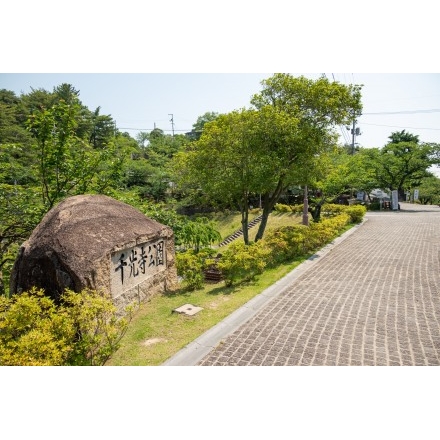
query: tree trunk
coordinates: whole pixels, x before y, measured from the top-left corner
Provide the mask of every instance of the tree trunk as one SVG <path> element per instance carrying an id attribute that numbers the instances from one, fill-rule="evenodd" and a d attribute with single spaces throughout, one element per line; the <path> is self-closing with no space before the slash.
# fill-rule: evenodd
<path id="1" fill-rule="evenodd" d="M 248 228 L 249 218 L 249 207 L 247 197 L 247 195 L 241 208 L 241 215 L 242 219 L 241 223 L 242 225 L 243 239 L 245 244 L 248 245 L 249 243 L 249 232 Z"/>
<path id="2" fill-rule="evenodd" d="M 259 226 L 258 231 L 255 238 L 255 243 L 263 237 L 265 229 L 267 225 L 268 218 L 273 209 L 273 208 L 278 201 L 284 189 L 283 182 L 282 178 L 278 182 L 277 188 L 275 190 L 272 194 L 265 193 L 263 197 L 263 210 L 262 219 Z"/>
<path id="3" fill-rule="evenodd" d="M 307 184 L 304 188 L 303 211 L 303 217 L 302 224 L 306 226 L 309 226 L 308 214 L 309 210 L 308 201 L 308 189 Z"/>
<path id="4" fill-rule="evenodd" d="M 0 270 L 0 296 L 5 295 L 5 288 L 3 280 L 3 273 L 1 269 Z"/>

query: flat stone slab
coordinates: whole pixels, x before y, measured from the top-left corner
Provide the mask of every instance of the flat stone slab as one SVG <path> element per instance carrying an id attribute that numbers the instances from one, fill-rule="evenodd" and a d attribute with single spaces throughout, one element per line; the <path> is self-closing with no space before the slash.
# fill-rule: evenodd
<path id="1" fill-rule="evenodd" d="M 183 314 L 190 316 L 192 316 L 196 314 L 200 311 L 204 309 L 203 308 L 195 306 L 191 304 L 186 304 L 182 306 L 173 310 L 175 312 Z"/>

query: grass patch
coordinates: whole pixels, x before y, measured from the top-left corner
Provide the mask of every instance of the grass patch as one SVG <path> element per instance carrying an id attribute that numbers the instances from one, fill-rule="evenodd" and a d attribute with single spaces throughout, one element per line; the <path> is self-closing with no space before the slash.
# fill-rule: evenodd
<path id="1" fill-rule="evenodd" d="M 221 213 L 210 214 L 209 217 L 215 224 L 223 240 L 230 236 L 242 228 L 241 221 L 241 214 L 238 212 L 234 212 L 226 215 Z M 266 232 L 271 229 L 274 229 L 278 227 L 302 223 L 302 215 L 291 213 L 278 213 L 274 212 L 269 216 L 267 225 L 266 226 Z M 249 234 L 250 240 L 253 241 L 258 230 L 258 224 L 249 230 Z M 249 222 L 260 215 L 262 211 L 256 211 L 256 210 L 249 214 Z"/>
<path id="2" fill-rule="evenodd" d="M 287 274 L 308 258 L 310 254 L 270 269 L 266 269 L 263 274 L 257 276 L 254 281 L 227 288 L 224 283 L 208 284 L 202 289 L 190 292 L 183 290 L 170 294 L 157 295 L 141 305 L 135 314 L 127 332 L 122 339 L 120 348 L 105 365 L 112 366 L 156 366 L 160 365 L 188 344 L 228 316 L 233 312 Z M 267 230 L 285 225 L 289 225 L 302 222 L 302 216 L 288 213 L 279 213 L 270 215 Z M 203 308 L 198 314 L 191 316 L 175 313 L 173 310 L 187 303 Z M 221 218 L 224 226 L 220 226 L 224 232 L 229 228 L 225 225 L 229 221 L 236 221 L 240 225 L 241 218 L 239 214 L 230 214 Z M 355 225 L 348 225 L 340 234 L 349 229 Z"/>
<path id="3" fill-rule="evenodd" d="M 120 348 L 105 365 L 112 366 L 155 366 L 160 365 L 181 349 L 281 278 L 287 274 L 308 257 L 304 257 L 288 264 L 284 264 L 266 271 L 261 275 L 257 277 L 255 281 L 231 287 L 225 287 L 223 283 L 208 285 L 203 289 L 192 292 L 179 291 L 172 294 L 159 295 L 142 304 L 136 313 L 127 332 L 121 342 Z M 187 303 L 204 308 L 199 313 L 191 317 L 173 312 L 177 308 Z"/>
<path id="4" fill-rule="evenodd" d="M 217 213 L 209 215 L 209 219 L 213 221 L 222 238 L 221 241 L 225 239 L 236 232 L 242 228 L 241 219 L 241 214 L 238 212 L 233 212 L 228 214 Z M 249 214 L 249 222 L 261 214 L 254 212 Z"/>

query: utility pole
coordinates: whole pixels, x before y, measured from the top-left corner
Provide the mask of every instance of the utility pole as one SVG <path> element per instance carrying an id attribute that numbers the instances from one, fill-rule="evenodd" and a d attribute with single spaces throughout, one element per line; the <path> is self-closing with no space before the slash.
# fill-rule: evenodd
<path id="1" fill-rule="evenodd" d="M 357 119 L 353 118 L 353 122 L 351 130 L 352 137 L 351 150 L 351 154 L 354 155 L 355 148 L 355 144 L 356 136 L 360 136 L 361 135 L 360 128 L 358 127 L 356 127 L 356 120 Z M 350 127 L 346 127 L 348 131 L 349 129 L 350 131 Z"/>
<path id="2" fill-rule="evenodd" d="M 172 135 L 174 139 L 174 125 L 173 114 L 169 114 L 167 115 L 171 116 L 170 123 L 171 121 L 172 131 Z"/>

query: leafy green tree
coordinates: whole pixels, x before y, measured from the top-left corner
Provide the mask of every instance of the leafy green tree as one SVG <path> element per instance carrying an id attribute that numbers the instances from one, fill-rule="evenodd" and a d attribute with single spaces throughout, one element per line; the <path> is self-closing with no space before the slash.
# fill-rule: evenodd
<path id="1" fill-rule="evenodd" d="M 343 147 L 338 147 L 328 155 L 321 157 L 321 166 L 323 170 L 320 177 L 313 184 L 314 187 L 320 189 L 327 200 L 335 199 L 338 195 L 345 193 L 349 193 L 353 196 L 359 191 L 365 191 L 367 194 L 378 187 L 373 168 L 369 166 L 368 158 L 365 154 L 365 149 L 360 148 L 357 153 L 353 155 Z"/>
<path id="2" fill-rule="evenodd" d="M 6 143 L 4 144 L 0 144 L 0 182 L 5 184 L 14 185 L 20 185 L 33 186 L 38 183 L 35 173 L 37 168 L 35 155 L 33 149 L 19 143 Z"/>
<path id="3" fill-rule="evenodd" d="M 216 119 L 219 115 L 217 112 L 207 112 L 202 115 L 198 117 L 196 122 L 193 124 L 191 132 L 187 134 L 189 136 L 191 140 L 197 140 L 201 137 L 204 127 L 207 122 L 210 122 Z"/>
<path id="4" fill-rule="evenodd" d="M 265 176 L 270 177 L 265 171 L 266 163 L 262 158 L 256 141 L 255 130 L 259 114 L 257 110 L 241 110 L 218 116 L 216 120 L 206 124 L 201 138 L 186 151 L 177 155 L 174 161 L 174 179 L 182 192 L 200 189 L 206 203 L 214 202 L 226 206 L 237 206 L 242 214 L 243 236 L 245 243 L 249 242 L 248 232 L 249 200 L 250 195 L 262 188 L 262 182 Z"/>
<path id="5" fill-rule="evenodd" d="M 390 143 L 394 144 L 398 144 L 403 142 L 419 144 L 419 136 L 409 133 L 404 130 L 403 130 L 399 132 L 394 132 L 388 137 L 390 140 L 389 144 Z"/>
<path id="6" fill-rule="evenodd" d="M 419 190 L 419 199 L 422 204 L 435 204 L 440 205 L 440 178 L 434 176 L 430 176 L 422 179 L 420 184 L 418 188 Z"/>
<path id="7" fill-rule="evenodd" d="M 0 295 L 6 294 L 6 288 L 9 284 L 9 275 L 18 250 L 18 246 L 27 239 L 40 220 L 43 213 L 43 207 L 38 204 L 38 198 L 36 189 L 26 188 L 19 185 L 12 185 L 0 184 Z"/>
<path id="8" fill-rule="evenodd" d="M 183 226 L 179 236 L 182 245 L 186 248 L 192 247 L 196 253 L 199 252 L 202 247 L 208 247 L 221 240 L 221 235 L 215 228 L 214 224 L 205 217 L 200 217 L 193 221 L 187 221 Z"/>
<path id="9" fill-rule="evenodd" d="M 89 137 L 89 141 L 91 145 L 95 148 L 101 149 L 108 145 L 108 144 L 114 137 L 116 128 L 113 119 L 108 115 L 100 115 L 100 107 L 96 107 L 98 108 L 91 114 L 91 132 Z"/>
<path id="10" fill-rule="evenodd" d="M 173 183 L 170 169 L 169 168 L 171 160 L 178 151 L 182 150 L 189 140 L 183 135 L 177 135 L 173 136 L 164 134 L 163 130 L 156 128 L 149 133 L 143 132 L 139 133 L 136 138 L 138 147 L 137 151 L 134 151 L 130 159 L 126 162 L 124 183 L 129 188 L 137 186 L 143 197 L 157 202 L 162 202 L 171 197 Z"/>
<path id="11" fill-rule="evenodd" d="M 397 190 L 400 201 L 405 200 L 405 191 L 419 185 L 422 179 L 430 176 L 428 169 L 434 162 L 432 156 L 433 148 L 432 144 L 418 143 L 418 137 L 402 132 L 394 133 L 390 136 L 391 142 L 386 145 L 381 149 L 369 149 L 368 153 L 370 166 L 375 170 L 376 178 L 379 187 L 390 191 Z M 410 142 L 400 139 L 413 139 Z"/>
<path id="12" fill-rule="evenodd" d="M 262 109 L 267 106 L 271 106 L 289 116 L 291 121 L 296 121 L 294 125 L 294 132 L 289 134 L 289 139 L 281 142 L 274 127 L 268 127 L 268 133 L 266 147 L 277 159 L 281 165 L 275 173 L 272 180 L 276 185 L 268 185 L 262 195 L 263 205 L 263 217 L 256 236 L 256 240 L 262 239 L 267 222 L 268 216 L 284 191 L 292 184 L 305 183 L 303 170 L 315 168 L 316 158 L 333 146 L 335 138 L 335 127 L 341 124 L 346 124 L 361 112 L 361 86 L 355 85 L 346 86 L 336 82 L 330 82 L 323 77 L 315 81 L 304 77 L 294 77 L 289 74 L 276 74 L 266 80 L 262 80 L 263 90 L 252 98 L 251 103 L 258 109 Z M 301 176 L 303 181 L 297 181 Z"/>
<path id="13" fill-rule="evenodd" d="M 89 191 L 103 192 L 110 185 L 109 178 L 114 178 L 121 168 L 123 159 L 118 151 L 117 139 L 105 148 L 98 150 L 93 148 L 75 134 L 75 129 L 77 125 L 77 116 L 80 106 L 76 103 L 69 105 L 61 101 L 51 108 L 32 114 L 28 122 L 29 129 L 37 141 L 38 164 L 38 177 L 41 184 L 41 192 L 44 205 L 49 209 L 58 201 L 70 195 L 79 194 Z"/>

